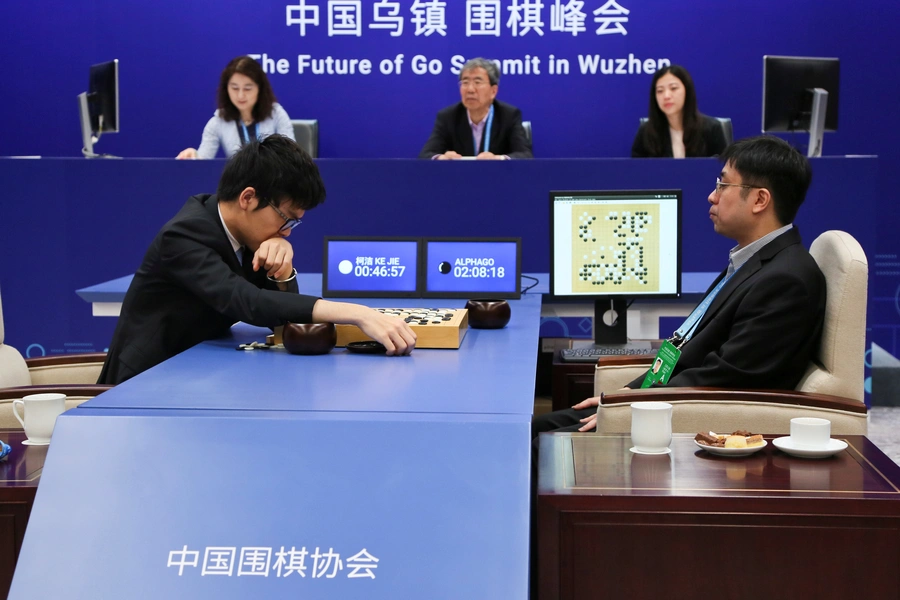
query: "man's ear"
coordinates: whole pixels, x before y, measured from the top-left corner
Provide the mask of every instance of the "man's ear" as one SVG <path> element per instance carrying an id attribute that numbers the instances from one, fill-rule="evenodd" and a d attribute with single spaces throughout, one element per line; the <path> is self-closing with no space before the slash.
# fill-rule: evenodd
<path id="1" fill-rule="evenodd" d="M 774 210 L 774 203 L 770 191 L 766 188 L 758 188 L 755 190 L 757 193 L 752 208 L 752 212 L 755 214 L 763 212 L 770 207 Z"/>
<path id="2" fill-rule="evenodd" d="M 255 188 L 251 187 L 246 187 L 240 194 L 238 198 L 238 205 L 244 210 L 255 208 L 254 202 L 257 202 Z"/>

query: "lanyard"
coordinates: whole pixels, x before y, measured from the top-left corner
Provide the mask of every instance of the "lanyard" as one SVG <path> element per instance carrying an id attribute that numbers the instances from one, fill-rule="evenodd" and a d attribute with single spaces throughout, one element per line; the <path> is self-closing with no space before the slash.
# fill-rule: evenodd
<path id="1" fill-rule="evenodd" d="M 243 133 L 243 139 L 247 144 L 250 140 L 249 133 L 246 126 L 242 120 L 241 125 Z M 258 141 L 259 137 L 259 132 L 258 123 L 254 124 L 255 137 Z"/>
<path id="2" fill-rule="evenodd" d="M 485 144 L 482 152 L 488 152 L 490 147 L 490 133 L 494 112 L 494 106 L 492 105 L 487 116 L 485 124 L 485 130 L 484 134 Z M 479 140 L 473 136 L 474 144 L 477 156 L 479 145 Z"/>
<path id="3" fill-rule="evenodd" d="M 737 270 L 723 278 L 717 285 L 694 310 L 673 336 L 675 346 L 679 347 L 688 341 L 692 336 L 709 307 L 719 292 L 737 271 Z"/>

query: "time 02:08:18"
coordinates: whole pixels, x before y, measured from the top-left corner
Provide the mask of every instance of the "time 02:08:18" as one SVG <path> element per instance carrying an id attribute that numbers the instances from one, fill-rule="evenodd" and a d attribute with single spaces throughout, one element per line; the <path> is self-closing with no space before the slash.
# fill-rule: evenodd
<path id="1" fill-rule="evenodd" d="M 505 275 L 505 267 L 476 267 L 456 266 L 453 271 L 454 276 L 460 278 L 503 278 Z"/>

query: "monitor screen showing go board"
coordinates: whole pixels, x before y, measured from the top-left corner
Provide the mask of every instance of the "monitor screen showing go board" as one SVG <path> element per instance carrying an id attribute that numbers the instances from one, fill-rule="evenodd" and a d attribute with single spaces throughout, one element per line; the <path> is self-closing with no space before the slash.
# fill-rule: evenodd
<path id="1" fill-rule="evenodd" d="M 680 296 L 681 263 L 680 190 L 601 190 L 595 191 L 554 191 L 550 192 L 551 208 L 551 293 L 554 297 L 575 298 L 624 296 L 630 298 L 642 297 L 675 298 Z"/>
<path id="2" fill-rule="evenodd" d="M 324 258 L 322 287 L 323 297 L 418 297 L 419 238 L 411 238 L 326 237 L 324 241 Z"/>
<path id="3" fill-rule="evenodd" d="M 424 297 L 467 298 L 520 298 L 520 238 L 430 238 L 425 240 L 423 251 L 423 270 L 425 277 Z"/>

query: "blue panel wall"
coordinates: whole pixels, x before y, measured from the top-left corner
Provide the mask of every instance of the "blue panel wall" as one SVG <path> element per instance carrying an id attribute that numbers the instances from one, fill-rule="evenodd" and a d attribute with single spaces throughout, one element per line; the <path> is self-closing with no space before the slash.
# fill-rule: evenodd
<path id="1" fill-rule="evenodd" d="M 183 2 L 123 3 L 116 0 L 5 2 L 0 30 L 7 59 L 1 86 L 7 125 L 0 137 L 0 155 L 78 156 L 80 145 L 75 96 L 86 87 L 89 64 L 116 58 L 121 62 L 121 133 L 102 138 L 97 150 L 129 157 L 171 157 L 185 147 L 198 145 L 202 127 L 215 108 L 214 91 L 221 68 L 234 55 L 249 53 L 264 55 L 276 93 L 292 117 L 320 119 L 322 157 L 409 157 L 418 153 L 431 128 L 436 110 L 459 99 L 451 58 L 480 56 L 528 62 L 530 74 L 508 72 L 500 78 L 500 98 L 518 105 L 533 124 L 537 157 L 610 157 L 627 156 L 638 119 L 647 112 L 650 62 L 665 60 L 688 66 L 696 81 L 701 111 L 732 118 L 737 139 L 759 132 L 763 54 L 839 56 L 842 66 L 840 132 L 826 135 L 825 154 L 878 154 L 881 177 L 878 184 L 884 203 L 873 216 L 879 238 L 875 251 L 870 251 L 870 290 L 880 325 L 873 338 L 897 355 L 900 287 L 900 212 L 891 208 L 896 186 L 892 175 L 900 166 L 900 151 L 892 133 L 900 130 L 900 113 L 890 105 L 899 90 L 895 59 L 900 53 L 895 27 L 900 20 L 900 4 L 881 0 L 732 1 L 584 0 L 581 9 L 586 16 L 584 32 L 554 31 L 552 10 L 579 4 L 554 0 L 471 0 L 379 2 L 385 15 L 393 3 L 403 19 L 403 33 L 373 28 L 376 2 L 360 2 L 360 35 L 338 35 L 328 17 L 353 3 L 323 0 Z M 320 75 L 298 71 L 298 56 L 369 59 L 373 66 L 370 75 Z M 624 61 L 625 74 L 582 74 L 578 56 Z M 510 17 L 526 4 L 539 9 L 540 30 L 514 32 Z M 499 35 L 481 35 L 492 23 L 466 17 L 490 5 L 500 5 Z M 425 22 L 415 22 L 417 11 L 442 11 L 429 35 Z M 36 198 L 7 198 L 0 219 L 10 218 L 7 206 L 16 202 L 49 202 L 35 188 Z M 549 74 L 550 56 L 569 61 L 569 74 Z M 414 73 L 415 56 L 425 57 L 441 73 Z M 383 59 L 393 64 L 402 53 L 400 73 L 381 74 Z M 311 15 L 318 8 L 318 25 L 287 22 Z M 6 258 L 0 276 L 24 267 Z M 111 229 L 120 224 L 97 214 L 90 216 Z M 287 73 L 278 73 L 278 59 L 286 60 Z M 123 183 L 123 200 L 133 192 Z M 45 182 L 48 189 L 66 182 Z"/>
<path id="2" fill-rule="evenodd" d="M 838 0 L 740 1 L 584 0 L 585 32 L 552 31 L 552 13 L 557 0 L 517 0 L 516 6 L 539 5 L 542 27 L 514 36 L 510 21 L 514 0 L 494 0 L 502 11 L 498 35 L 467 35 L 467 13 L 475 14 L 483 0 L 396 0 L 404 30 L 396 37 L 387 29 L 374 29 L 374 2 L 361 2 L 360 35 L 329 35 L 329 7 L 349 4 L 338 0 L 228 0 L 184 3 L 171 0 L 132 4 L 112 0 L 5 2 L 2 34 L 9 60 L 4 73 L 6 112 L 27 127 L 0 137 L 0 154 L 77 155 L 80 145 L 75 96 L 86 88 L 88 64 L 120 58 L 122 133 L 101 141 L 103 151 L 130 156 L 174 156 L 181 148 L 198 144 L 202 127 L 215 108 L 214 93 L 220 71 L 232 56 L 265 53 L 275 91 L 292 118 L 319 118 L 322 132 L 322 157 L 415 157 L 430 131 L 436 110 L 459 99 L 451 58 L 482 56 L 528 63 L 530 74 L 507 73 L 500 78 L 500 97 L 521 107 L 525 117 L 533 122 L 537 157 L 626 156 L 639 118 L 646 115 L 650 77 L 645 67 L 662 59 L 687 66 L 695 77 L 701 111 L 733 118 L 736 138 L 759 133 L 763 54 L 837 56 L 842 60 L 841 132 L 827 136 L 826 151 L 831 154 L 896 152 L 886 136 L 873 136 L 874 132 L 898 129 L 900 116 L 882 109 L 882 102 L 897 86 L 892 59 L 899 54 L 893 28 L 900 18 L 900 6 L 880 0 L 864 0 L 850 4 Z M 352 75 L 297 73 L 300 56 L 369 59 L 373 73 Z M 579 56 L 618 61 L 612 74 L 581 74 Z M 414 21 L 416 11 L 436 7 L 445 27 L 430 31 Z M 298 20 L 301 5 L 318 9 L 319 25 L 288 25 L 288 15 Z M 415 74 L 416 55 L 441 66 L 440 74 Z M 569 61 L 569 74 L 549 74 L 550 57 Z M 383 59 L 392 64 L 390 75 L 380 73 Z M 278 59 L 284 59 L 287 73 L 278 73 Z M 470 28 L 484 32 L 475 19 L 468 19 Z M 606 25 L 594 19 L 625 19 Z M 399 75 L 395 68 L 397 55 L 402 55 Z M 592 14 L 606 6 L 606 14 Z"/>

